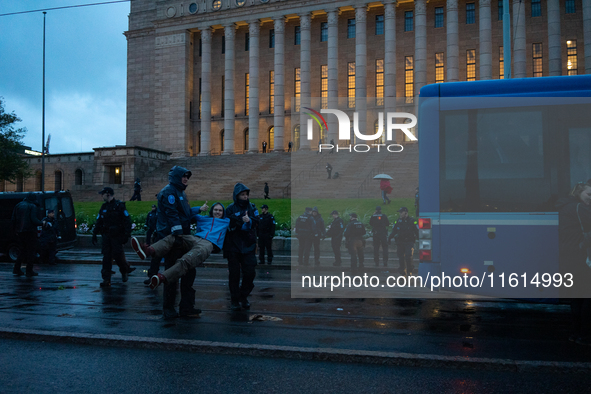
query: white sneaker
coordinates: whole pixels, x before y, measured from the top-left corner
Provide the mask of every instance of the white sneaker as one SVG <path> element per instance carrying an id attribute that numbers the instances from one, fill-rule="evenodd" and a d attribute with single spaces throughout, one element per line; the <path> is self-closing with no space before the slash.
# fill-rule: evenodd
<path id="1" fill-rule="evenodd" d="M 141 260 L 145 260 L 146 258 L 146 254 L 143 250 L 141 246 L 141 245 L 136 237 L 132 237 L 131 240 L 131 245 L 133 249 L 138 255 Z"/>

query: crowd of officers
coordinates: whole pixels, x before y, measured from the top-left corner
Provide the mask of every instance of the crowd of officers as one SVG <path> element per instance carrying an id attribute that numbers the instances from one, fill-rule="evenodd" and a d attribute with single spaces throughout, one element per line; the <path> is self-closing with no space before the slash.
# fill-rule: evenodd
<path id="1" fill-rule="evenodd" d="M 353 272 L 358 272 L 364 268 L 364 256 L 366 228 L 355 213 L 350 213 L 350 221 L 345 225 L 337 210 L 331 211 L 332 221 L 326 228 L 324 221 L 317 208 L 307 207 L 304 213 L 296 219 L 295 232 L 299 241 L 298 248 L 298 266 L 310 266 L 310 257 L 311 249 L 314 248 L 314 266 L 320 266 L 320 239 L 331 238 L 331 245 L 335 258 L 333 266 L 340 267 L 342 263 L 341 252 L 341 244 L 344 237 L 345 245 L 351 257 L 351 268 Z M 390 222 L 387 216 L 381 212 L 381 207 L 377 206 L 369 221 L 373 238 L 374 256 L 374 263 L 377 268 L 380 262 L 380 248 L 383 266 L 388 267 L 389 244 L 393 238 L 396 244 L 399 261 L 399 274 L 404 275 L 412 275 L 413 269 L 412 261 L 415 243 L 418 238 L 418 229 L 417 220 L 409 216 L 407 207 L 402 207 L 398 210 L 399 218 L 393 224 L 389 235 Z"/>

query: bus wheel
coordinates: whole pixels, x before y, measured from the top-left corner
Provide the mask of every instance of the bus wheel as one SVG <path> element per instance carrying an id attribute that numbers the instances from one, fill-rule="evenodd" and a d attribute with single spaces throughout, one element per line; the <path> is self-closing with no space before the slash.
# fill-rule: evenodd
<path id="1" fill-rule="evenodd" d="M 12 262 L 16 262 L 20 253 L 20 249 L 17 245 L 13 244 L 9 246 L 8 255 L 10 259 Z"/>

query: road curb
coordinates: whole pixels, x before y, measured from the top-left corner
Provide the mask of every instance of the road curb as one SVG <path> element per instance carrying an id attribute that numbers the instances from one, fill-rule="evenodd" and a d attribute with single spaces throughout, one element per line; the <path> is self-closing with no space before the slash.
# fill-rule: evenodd
<path id="1" fill-rule="evenodd" d="M 456 357 L 435 355 L 325 348 L 316 348 L 223 342 L 154 338 L 148 337 L 79 333 L 59 331 L 16 329 L 0 328 L 0 337 L 7 339 L 32 340 L 87 345 L 196 352 L 212 354 L 240 355 L 305 360 L 329 361 L 333 362 L 373 364 L 400 366 L 504 371 L 548 373 L 591 373 L 591 363 L 573 362 L 527 361 L 504 359 Z"/>

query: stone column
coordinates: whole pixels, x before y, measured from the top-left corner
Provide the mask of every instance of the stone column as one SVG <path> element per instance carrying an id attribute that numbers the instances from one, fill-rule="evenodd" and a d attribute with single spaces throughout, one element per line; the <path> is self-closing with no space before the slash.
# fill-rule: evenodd
<path id="1" fill-rule="evenodd" d="M 427 72 L 426 68 L 427 58 L 427 44 L 426 21 L 426 0 L 415 0 L 415 56 L 414 61 L 415 63 L 414 68 L 415 95 L 418 96 L 421 88 L 426 84 L 426 76 Z"/>
<path id="2" fill-rule="evenodd" d="M 260 23 L 259 19 L 249 22 L 249 110 L 249 153 L 259 153 L 259 41 Z M 270 141 L 267 142 L 270 146 Z"/>
<path id="3" fill-rule="evenodd" d="M 311 94 L 310 85 L 311 57 L 311 51 L 310 47 L 311 41 L 311 34 L 310 30 L 311 24 L 311 17 L 310 13 L 305 13 L 300 15 L 301 49 L 300 81 L 301 86 L 300 103 L 300 150 L 310 150 L 310 142 L 307 138 L 307 120 L 309 117 L 305 113 L 304 107 L 308 107 L 310 104 L 310 98 Z"/>
<path id="4" fill-rule="evenodd" d="M 225 73 L 224 110 L 224 134 L 225 138 L 223 154 L 234 154 L 235 107 L 234 94 L 235 64 L 235 26 L 233 23 L 227 26 L 224 26 L 225 32 Z"/>
<path id="5" fill-rule="evenodd" d="M 327 47 L 328 57 L 327 61 L 328 81 L 328 108 L 333 109 L 338 109 L 338 19 L 341 11 L 337 8 L 327 10 L 328 18 L 328 36 Z M 327 116 L 328 130 L 329 128 L 328 141 L 333 140 L 338 146 L 338 122 L 336 116 L 331 115 Z"/>
<path id="6" fill-rule="evenodd" d="M 395 12 L 396 8 L 395 4 L 396 0 L 384 2 L 385 12 L 384 20 L 385 46 L 384 69 L 384 80 L 385 112 L 393 112 L 396 107 L 396 27 Z"/>
<path id="7" fill-rule="evenodd" d="M 367 131 L 367 31 L 367 4 L 361 3 L 355 7 L 355 19 L 356 23 L 355 32 L 356 36 L 355 79 L 355 111 L 358 115 L 358 121 L 359 131 L 363 134 L 373 134 L 373 128 Z M 358 140 L 353 137 L 352 142 Z M 366 141 L 358 141 L 362 143 Z"/>
<path id="8" fill-rule="evenodd" d="M 447 0 L 447 51 L 447 82 L 459 81 L 459 52 L 458 17 L 458 5 L 457 0 Z"/>
<path id="9" fill-rule="evenodd" d="M 200 156 L 208 155 L 211 148 L 211 52 L 212 32 L 209 26 L 202 28 L 201 31 L 201 40 L 202 44 L 201 63 L 201 133 Z"/>
<path id="10" fill-rule="evenodd" d="M 549 76 L 558 76 L 562 75 L 561 52 L 560 4 L 559 0 L 547 0 L 548 33 L 548 45 L 549 51 L 548 55 L 549 63 Z"/>
<path id="11" fill-rule="evenodd" d="M 479 33 L 480 71 L 479 80 L 487 80 L 492 78 L 492 47 L 491 24 L 491 0 L 479 0 Z"/>
<path id="12" fill-rule="evenodd" d="M 582 0 L 583 18 L 583 34 L 584 44 L 585 66 L 585 74 L 591 74 L 591 0 Z"/>
<path id="13" fill-rule="evenodd" d="M 517 78 L 526 78 L 526 43 L 525 20 L 525 2 L 513 1 L 513 22 L 514 40 L 512 77 Z"/>
<path id="14" fill-rule="evenodd" d="M 285 151 L 284 138 L 284 126 L 285 120 L 284 99 L 284 42 L 285 20 L 284 15 L 274 20 L 275 47 L 274 50 L 274 151 Z M 292 137 L 288 137 L 290 141 Z"/>

